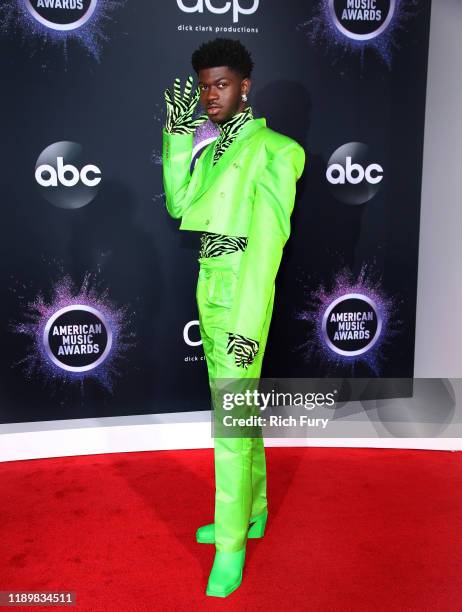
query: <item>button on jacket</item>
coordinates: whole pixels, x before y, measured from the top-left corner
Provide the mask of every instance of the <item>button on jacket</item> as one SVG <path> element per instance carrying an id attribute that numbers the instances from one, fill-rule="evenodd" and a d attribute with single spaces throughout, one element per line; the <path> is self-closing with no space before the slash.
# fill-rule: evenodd
<path id="1" fill-rule="evenodd" d="M 181 218 L 180 230 L 205 231 L 224 235 L 248 237 L 248 244 L 242 258 L 236 290 L 236 295 L 230 315 L 230 331 L 260 341 L 267 306 L 274 288 L 274 282 L 281 260 L 283 247 L 290 234 L 290 217 L 294 206 L 296 183 L 304 169 L 305 151 L 293 140 L 266 127 L 266 119 L 258 118 L 247 122 L 240 130 L 235 139 L 217 162 L 213 164 L 214 143 L 210 143 L 200 157 L 191 176 L 190 171 L 194 134 L 173 134 L 163 131 L 163 178 L 168 212 L 173 218 Z"/>

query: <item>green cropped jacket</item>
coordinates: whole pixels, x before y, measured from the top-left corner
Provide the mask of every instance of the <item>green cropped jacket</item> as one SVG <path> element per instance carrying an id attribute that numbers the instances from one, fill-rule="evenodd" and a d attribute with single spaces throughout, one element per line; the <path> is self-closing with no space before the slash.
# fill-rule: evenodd
<path id="1" fill-rule="evenodd" d="M 193 134 L 173 134 L 163 131 L 163 177 L 168 213 L 175 218 L 181 218 L 180 229 L 245 237 L 249 239 L 242 257 L 236 288 L 236 295 L 230 316 L 230 331 L 260 341 L 265 315 L 281 259 L 283 247 L 290 234 L 290 218 L 294 204 L 297 181 L 303 172 L 305 157 L 304 149 L 290 138 L 268 128 L 264 118 L 250 120 L 241 128 L 233 142 L 214 165 L 213 160 L 214 143 L 210 143 L 199 158 L 191 175 L 190 171 L 193 143 Z"/>

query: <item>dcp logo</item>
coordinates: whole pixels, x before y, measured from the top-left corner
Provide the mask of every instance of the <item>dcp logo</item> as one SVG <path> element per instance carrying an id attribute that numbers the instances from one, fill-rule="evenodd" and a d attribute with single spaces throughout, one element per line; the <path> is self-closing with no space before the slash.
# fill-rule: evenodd
<path id="1" fill-rule="evenodd" d="M 233 18 L 233 22 L 237 22 L 239 18 L 239 14 L 243 14 L 246 15 L 255 13 L 259 5 L 259 0 L 252 0 L 252 5 L 247 8 L 240 7 L 239 0 L 229 0 L 225 2 L 223 6 L 215 6 L 212 4 L 212 0 L 195 0 L 192 6 L 186 6 L 183 0 L 177 0 L 177 5 L 183 12 L 192 13 L 196 12 L 203 13 L 204 11 L 204 6 L 209 11 L 216 14 L 223 14 L 228 12 L 232 7 Z"/>
<path id="2" fill-rule="evenodd" d="M 199 330 L 199 320 L 192 320 L 185 325 L 183 329 L 183 338 L 185 343 L 189 346 L 198 346 L 202 344 L 202 339 L 201 341 Z M 191 328 L 196 328 L 195 333 L 196 338 L 191 338 Z"/>
<path id="3" fill-rule="evenodd" d="M 36 162 L 35 179 L 44 198 L 56 206 L 69 209 L 75 209 L 86 205 L 96 197 L 101 179 L 101 171 L 96 165 L 89 163 L 84 159 L 82 146 L 78 143 L 67 141 L 60 141 L 49 146 L 43 150 Z"/>
<path id="4" fill-rule="evenodd" d="M 350 142 L 338 148 L 329 159 L 326 175 L 330 190 L 336 199 L 346 203 L 356 205 L 365 203 L 374 197 L 378 191 L 383 180 L 383 167 L 371 159 L 369 148 L 366 144 L 358 142 Z"/>
<path id="5" fill-rule="evenodd" d="M 80 27 L 88 21 L 94 12 L 97 4 L 97 0 L 26 0 L 25 3 L 29 13 L 39 22 L 43 25 L 51 29 L 63 31 L 76 29 Z"/>
<path id="6" fill-rule="evenodd" d="M 360 41 L 369 40 L 378 36 L 385 31 L 392 19 L 395 11 L 396 0 L 329 0 L 329 10 L 334 24 L 341 33 L 352 39 Z"/>

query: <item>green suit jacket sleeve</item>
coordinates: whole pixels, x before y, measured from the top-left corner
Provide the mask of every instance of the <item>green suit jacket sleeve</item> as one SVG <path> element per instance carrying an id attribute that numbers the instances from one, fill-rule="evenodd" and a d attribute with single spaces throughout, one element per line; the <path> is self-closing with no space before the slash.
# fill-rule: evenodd
<path id="1" fill-rule="evenodd" d="M 269 157 L 256 185 L 255 197 L 248 236 L 248 245 L 242 256 L 237 283 L 235 298 L 230 314 L 229 331 L 260 341 L 267 309 L 282 256 L 283 248 L 290 234 L 290 218 L 294 205 L 296 190 L 296 182 L 303 172 L 305 157 L 304 150 L 294 141 L 290 141 L 287 145 L 277 150 Z"/>
<path id="2" fill-rule="evenodd" d="M 174 218 L 181 218 L 187 206 L 187 201 L 186 194 L 191 180 L 190 169 L 193 145 L 193 134 L 170 134 L 163 129 L 163 180 L 167 209 L 170 215 Z"/>

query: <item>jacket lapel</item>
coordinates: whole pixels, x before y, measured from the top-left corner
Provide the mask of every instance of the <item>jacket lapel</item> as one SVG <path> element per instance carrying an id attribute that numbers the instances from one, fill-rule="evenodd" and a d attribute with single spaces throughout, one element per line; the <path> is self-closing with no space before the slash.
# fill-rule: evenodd
<path id="1" fill-rule="evenodd" d="M 233 141 L 230 145 L 223 153 L 217 162 L 213 165 L 213 159 L 215 143 L 211 143 L 203 154 L 203 160 L 202 174 L 204 178 L 198 186 L 196 193 L 192 196 L 192 202 L 201 197 L 211 186 L 217 179 L 231 164 L 239 155 L 250 139 L 257 131 L 266 126 L 266 122 L 265 118 L 258 118 L 248 122 L 241 128 Z"/>

